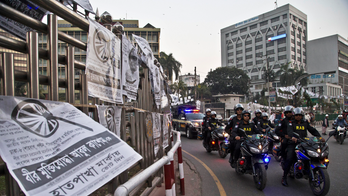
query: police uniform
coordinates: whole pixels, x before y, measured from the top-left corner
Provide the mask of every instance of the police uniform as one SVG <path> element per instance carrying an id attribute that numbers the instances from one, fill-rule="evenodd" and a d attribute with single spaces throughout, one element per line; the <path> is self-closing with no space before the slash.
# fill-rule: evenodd
<path id="1" fill-rule="evenodd" d="M 230 134 L 232 133 L 232 128 L 234 128 L 237 123 L 241 123 L 243 122 L 242 115 L 240 119 L 238 119 L 238 116 L 236 116 L 231 119 L 229 121 L 226 127 L 225 126 L 225 131 Z"/>
<path id="2" fill-rule="evenodd" d="M 207 116 L 206 116 L 204 118 L 203 116 L 202 131 L 203 138 L 205 143 L 207 144 L 208 137 L 207 135 L 209 131 L 208 129 L 209 125 L 209 121 L 211 118 Z"/>
<path id="3" fill-rule="evenodd" d="M 276 128 L 275 127 L 269 120 L 260 119 L 257 123 L 256 125 L 260 132 L 262 132 L 262 129 L 266 129 L 268 126 L 272 128 Z"/>
<path id="4" fill-rule="evenodd" d="M 254 117 L 252 120 L 257 127 L 258 123 L 258 122 L 262 119 L 260 115 L 259 119 L 258 117 Z"/>
<path id="5" fill-rule="evenodd" d="M 301 120 L 299 123 L 294 121 L 289 121 L 288 125 L 287 130 L 289 137 L 293 137 L 294 136 L 294 132 L 298 134 L 302 138 L 307 137 L 307 130 L 314 136 L 321 137 L 320 133 L 314 128 L 313 128 L 307 120 Z M 286 159 L 284 163 L 284 176 L 282 177 L 286 177 L 289 172 L 291 165 L 296 159 L 295 148 L 297 144 L 291 140 L 288 140 L 288 143 L 286 149 L 287 150 Z"/>
<path id="6" fill-rule="evenodd" d="M 241 140 L 235 140 L 235 137 L 238 136 L 242 137 L 245 135 L 238 129 L 243 129 L 247 135 L 259 134 L 260 133 L 258 129 L 255 127 L 254 123 L 250 123 L 244 124 L 244 120 L 242 123 L 238 123 L 233 130 L 231 135 L 234 143 L 234 148 L 233 152 L 231 149 L 231 157 L 232 155 L 232 151 L 234 155 L 234 162 L 235 160 L 236 162 L 240 155 L 240 150 Z"/>

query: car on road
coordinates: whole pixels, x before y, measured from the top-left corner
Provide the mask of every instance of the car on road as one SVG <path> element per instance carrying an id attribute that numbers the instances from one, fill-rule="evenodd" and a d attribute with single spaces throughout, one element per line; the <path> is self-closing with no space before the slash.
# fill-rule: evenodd
<path id="1" fill-rule="evenodd" d="M 173 119 L 173 128 L 185 135 L 190 139 L 198 137 L 196 136 L 202 132 L 202 125 L 204 114 L 199 112 L 199 110 L 195 110 L 189 109 L 191 110 L 185 110 L 185 112 L 179 115 L 177 119 Z"/>

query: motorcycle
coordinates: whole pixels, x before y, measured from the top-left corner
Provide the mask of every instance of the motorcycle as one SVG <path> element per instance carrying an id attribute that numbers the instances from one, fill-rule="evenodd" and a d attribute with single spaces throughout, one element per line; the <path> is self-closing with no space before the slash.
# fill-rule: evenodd
<path id="1" fill-rule="evenodd" d="M 269 137 L 268 137 L 270 141 L 271 147 L 270 151 L 272 151 L 268 154 L 272 154 L 276 161 L 280 162 L 281 160 L 281 144 L 280 137 L 276 134 L 274 130 L 270 130 L 269 133 Z"/>
<path id="2" fill-rule="evenodd" d="M 211 135 L 209 143 L 207 145 L 203 140 L 203 145 L 207 152 L 210 153 L 212 151 L 220 151 L 220 149 L 219 140 L 223 140 L 224 138 L 224 134 L 223 136 L 224 130 L 224 126 L 217 126 L 212 132 L 211 130 Z M 219 153 L 220 155 L 220 152 Z"/>
<path id="3" fill-rule="evenodd" d="M 221 158 L 225 158 L 228 154 L 229 152 L 230 154 L 230 143 L 229 138 L 230 140 L 230 135 L 224 131 L 223 131 L 222 135 L 224 139 L 222 140 L 224 141 L 220 141 L 219 146 L 220 146 L 219 153 L 219 154 Z"/>
<path id="4" fill-rule="evenodd" d="M 336 132 L 335 136 L 334 136 L 337 142 L 338 143 L 342 145 L 346 136 L 346 127 L 342 126 L 338 126 L 337 128 L 337 132 Z"/>
<path id="5" fill-rule="evenodd" d="M 270 157 L 268 155 L 268 147 L 269 143 L 267 138 L 262 134 L 247 135 L 243 129 L 239 129 L 245 135 L 241 139 L 242 143 L 240 148 L 241 152 L 241 157 L 237 160 L 237 164 L 235 170 L 238 175 L 249 174 L 253 175 L 254 182 L 257 189 L 262 190 L 265 188 L 267 180 L 267 175 L 266 170 L 268 169 L 268 165 L 270 161 Z"/>
<path id="6" fill-rule="evenodd" d="M 314 195 L 321 196 L 326 195 L 330 188 L 330 181 L 329 176 L 327 170 L 329 163 L 328 154 L 329 156 L 329 147 L 326 142 L 335 134 L 335 131 L 331 131 L 329 134 L 329 138 L 324 142 L 323 142 L 316 137 L 310 137 L 302 138 L 296 133 L 293 134 L 300 140 L 300 143 L 296 146 L 295 150 L 297 157 L 297 162 L 295 162 L 290 171 L 290 176 L 294 176 L 297 180 L 303 178 L 308 179 L 310 187 Z"/>

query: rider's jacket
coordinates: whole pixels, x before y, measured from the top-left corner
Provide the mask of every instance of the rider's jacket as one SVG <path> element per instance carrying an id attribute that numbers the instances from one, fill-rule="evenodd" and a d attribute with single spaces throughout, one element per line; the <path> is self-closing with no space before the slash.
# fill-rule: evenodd
<path id="1" fill-rule="evenodd" d="M 268 120 L 260 119 L 256 125 L 259 130 L 262 131 L 262 129 L 266 129 L 268 126 L 272 128 L 276 127 L 274 126 L 275 125 L 271 123 L 270 120 Z"/>
<path id="2" fill-rule="evenodd" d="M 288 124 L 288 129 L 287 127 L 288 134 L 291 138 L 292 137 L 294 136 L 294 132 L 299 134 L 299 136 L 303 138 L 303 137 L 307 137 L 307 130 L 314 136 L 321 137 L 320 133 L 313 127 L 311 126 L 307 120 L 302 120 L 299 122 L 292 121 L 294 122 Z"/>
<path id="3" fill-rule="evenodd" d="M 235 138 L 237 136 L 244 136 L 244 135 L 241 130 L 238 129 L 243 129 L 247 135 L 257 134 L 262 133 L 255 127 L 254 123 L 247 122 L 249 123 L 245 124 L 244 123 L 243 121 L 242 123 L 238 123 L 234 128 L 232 132 L 232 138 Z"/>
<path id="4" fill-rule="evenodd" d="M 240 119 L 237 118 L 237 116 L 233 117 L 235 118 L 230 119 L 226 127 L 225 126 L 225 130 L 228 134 L 229 133 L 233 132 L 231 131 L 235 126 L 237 123 L 241 123 L 243 122 L 242 118 Z"/>
<path id="5" fill-rule="evenodd" d="M 288 134 L 288 130 L 287 132 L 288 125 L 292 123 L 293 122 L 293 118 L 285 118 L 281 120 L 275 129 L 275 133 L 279 136 L 284 138 L 286 134 L 287 136 Z"/>

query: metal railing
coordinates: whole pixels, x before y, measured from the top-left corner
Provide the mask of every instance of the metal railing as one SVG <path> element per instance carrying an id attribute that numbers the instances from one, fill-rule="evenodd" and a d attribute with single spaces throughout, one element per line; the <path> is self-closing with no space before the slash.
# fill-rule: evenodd
<path id="1" fill-rule="evenodd" d="M 84 42 L 58 30 L 58 16 L 87 32 L 89 28 L 89 24 L 88 20 L 68 8 L 58 1 L 54 0 L 32 0 L 32 2 L 44 8 L 54 14 L 48 15 L 46 24 L 36 20 L 0 2 L 0 15 L 4 16 L 18 22 L 22 23 L 36 31 L 28 32 L 26 41 L 15 39 L 0 35 L 0 47 L 27 54 L 27 62 L 26 71 L 22 71 L 15 69 L 14 53 L 0 53 L 1 62 L 0 60 L 1 95 L 15 96 L 15 89 L 14 84 L 19 81 L 28 83 L 27 97 L 39 99 L 40 94 L 40 85 L 48 86 L 48 95 L 47 99 L 55 101 L 64 101 L 69 103 L 80 109 L 87 114 L 92 114 L 94 119 L 98 121 L 97 109 L 95 104 L 114 105 L 114 104 L 101 101 L 97 98 L 88 97 L 86 74 L 79 75 L 79 80 L 75 81 L 76 71 L 80 70 L 84 72 L 86 65 L 82 62 L 75 60 L 75 47 L 83 50 L 87 50 L 87 44 Z M 121 139 L 127 142 L 131 146 L 144 158 L 108 183 L 108 191 L 112 194 L 120 184 L 132 186 L 131 196 L 144 189 L 142 195 L 148 195 L 155 186 L 160 183 L 163 177 L 163 166 L 167 161 L 168 157 L 173 157 L 175 151 L 178 147 L 179 143 L 177 142 L 174 149 L 169 141 L 168 153 L 165 157 L 165 150 L 161 147 L 156 157 L 154 153 L 154 142 L 149 142 L 146 137 L 145 117 L 148 112 L 155 112 L 163 114 L 170 112 L 169 107 L 156 109 L 158 108 L 154 105 L 154 98 L 151 91 L 151 85 L 147 66 L 142 64 L 143 68 L 140 72 L 140 81 L 137 101 L 130 104 L 118 105 L 122 106 L 121 123 Z M 0 165 L 0 175 L 6 175 L 6 195 L 20 195 L 20 190 L 18 184 L 10 175 L 5 164 Z M 43 59 L 48 60 L 47 71 L 47 75 L 39 75 L 39 59 Z M 47 34 L 47 49 L 39 48 L 39 43 L 38 32 Z M 68 44 L 65 55 L 58 55 L 58 40 Z M 58 78 L 58 64 L 65 65 L 65 79 Z M 63 100 L 59 98 L 59 88 L 65 88 L 65 97 Z M 75 100 L 76 92 L 80 95 L 80 100 Z M 163 129 L 161 129 L 161 135 L 163 135 Z M 142 173 L 146 171 L 146 177 Z M 142 174 L 139 178 L 137 173 Z M 137 181 L 136 185 L 131 183 Z M 172 130 L 169 128 L 169 135 Z M 180 134 L 178 134 L 179 140 L 180 143 Z M 138 180 L 141 177 L 142 181 Z"/>

